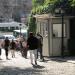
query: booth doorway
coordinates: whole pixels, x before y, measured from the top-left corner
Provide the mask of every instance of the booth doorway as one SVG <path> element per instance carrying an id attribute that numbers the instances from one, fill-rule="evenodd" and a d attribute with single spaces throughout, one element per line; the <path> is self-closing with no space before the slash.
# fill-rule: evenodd
<path id="1" fill-rule="evenodd" d="M 75 39 L 75 19 L 71 19 L 70 22 L 70 38 Z"/>
<path id="2" fill-rule="evenodd" d="M 70 20 L 70 26 L 69 27 L 70 31 L 69 34 L 70 32 L 70 37 L 68 41 L 68 47 L 69 53 L 71 56 L 75 56 L 75 18 L 74 18 Z"/>

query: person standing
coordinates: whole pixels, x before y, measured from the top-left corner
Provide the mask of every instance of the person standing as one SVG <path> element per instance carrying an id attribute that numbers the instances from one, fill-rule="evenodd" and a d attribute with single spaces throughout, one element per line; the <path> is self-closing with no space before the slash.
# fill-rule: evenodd
<path id="1" fill-rule="evenodd" d="M 1 46 L 0 48 L 0 60 L 1 58 Z"/>
<path id="2" fill-rule="evenodd" d="M 15 56 L 15 52 L 16 44 L 12 38 L 12 40 L 10 44 L 11 51 L 12 57 L 13 59 Z"/>
<path id="3" fill-rule="evenodd" d="M 27 42 L 25 38 L 24 37 L 22 44 L 23 47 L 22 56 L 26 58 L 27 60 Z"/>
<path id="4" fill-rule="evenodd" d="M 8 50 L 10 43 L 9 39 L 8 38 L 7 36 L 4 41 L 4 46 L 6 57 L 7 60 L 8 58 Z"/>
<path id="5" fill-rule="evenodd" d="M 44 60 L 42 52 L 43 41 L 43 37 L 38 33 L 37 32 L 38 43 L 37 56 L 38 59 L 38 53 L 40 53 L 40 58 L 43 62 Z"/>
<path id="6" fill-rule="evenodd" d="M 31 63 L 33 66 L 35 61 L 35 65 L 37 65 L 37 52 L 38 44 L 38 40 L 33 34 L 33 32 L 30 32 L 29 36 L 27 40 L 27 46 L 30 51 L 30 55 Z M 34 58 L 33 56 L 34 53 Z"/>
<path id="7" fill-rule="evenodd" d="M 22 56 L 23 49 L 23 45 L 22 44 L 23 40 L 23 36 L 20 36 L 19 39 L 20 51 Z"/>
<path id="8" fill-rule="evenodd" d="M 0 40 L 0 61 L 1 59 L 2 49 L 3 45 L 2 40 Z"/>

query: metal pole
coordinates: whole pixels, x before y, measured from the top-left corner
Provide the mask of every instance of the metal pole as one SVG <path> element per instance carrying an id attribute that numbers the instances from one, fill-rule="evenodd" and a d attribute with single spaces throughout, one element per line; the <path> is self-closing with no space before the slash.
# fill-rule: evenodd
<path id="1" fill-rule="evenodd" d="M 20 37 L 21 35 L 21 26 L 20 28 Z"/>
<path id="2" fill-rule="evenodd" d="M 64 17 L 63 12 L 61 16 L 62 16 L 62 32 L 61 43 L 61 54 L 63 58 L 64 54 Z"/>
<path id="3" fill-rule="evenodd" d="M 21 35 L 21 24 L 19 24 L 20 26 L 20 37 Z"/>

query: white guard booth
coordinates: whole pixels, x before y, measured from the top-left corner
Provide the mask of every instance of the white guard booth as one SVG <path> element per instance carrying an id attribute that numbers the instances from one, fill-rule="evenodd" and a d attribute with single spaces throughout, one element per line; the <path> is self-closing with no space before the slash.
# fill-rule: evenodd
<path id="1" fill-rule="evenodd" d="M 46 56 L 61 56 L 61 50 L 62 52 L 61 47 L 61 45 L 62 41 L 61 43 L 62 35 L 62 17 L 61 16 L 59 17 L 52 16 L 51 14 L 44 14 L 40 15 L 35 15 L 34 17 L 36 18 L 37 26 L 37 32 L 41 32 L 40 33 L 43 37 L 43 55 Z M 67 54 L 68 54 L 67 43 L 67 42 L 69 38 L 69 28 L 70 24 L 69 26 L 69 21 L 72 17 L 73 19 L 73 16 L 64 16 L 64 25 L 63 23 L 64 27 L 64 31 L 63 29 L 64 33 L 64 55 Z"/>

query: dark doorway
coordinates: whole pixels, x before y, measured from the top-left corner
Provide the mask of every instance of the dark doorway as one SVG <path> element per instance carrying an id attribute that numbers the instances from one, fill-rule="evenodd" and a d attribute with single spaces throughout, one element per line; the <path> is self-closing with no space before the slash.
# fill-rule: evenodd
<path id="1" fill-rule="evenodd" d="M 70 22 L 70 38 L 71 38 L 75 39 L 75 18 L 73 19 L 71 19 Z"/>
<path id="2" fill-rule="evenodd" d="M 71 56 L 75 56 L 75 18 L 74 18 L 70 20 L 70 28 L 69 26 L 70 32 L 70 38 L 68 40 L 68 47 L 69 53 Z"/>

